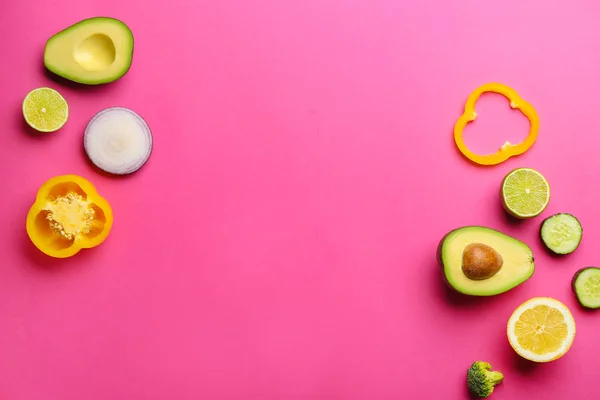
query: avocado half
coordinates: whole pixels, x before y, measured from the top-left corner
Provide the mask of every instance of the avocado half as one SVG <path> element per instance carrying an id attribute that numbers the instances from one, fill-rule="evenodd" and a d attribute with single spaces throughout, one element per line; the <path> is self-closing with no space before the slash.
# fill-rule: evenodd
<path id="1" fill-rule="evenodd" d="M 93 17 L 78 22 L 51 36 L 46 43 L 44 51 L 44 66 L 53 73 L 68 80 L 87 85 L 98 85 L 115 81 L 125 75 L 131 67 L 134 47 L 134 40 L 132 32 L 126 24 L 118 19 L 107 17 Z"/>
<path id="2" fill-rule="evenodd" d="M 436 258 L 443 271 L 444 280 L 447 285 L 458 292 L 468 295 L 477 296 L 492 296 L 506 292 L 525 282 L 534 274 L 535 268 L 533 253 L 530 247 L 521 241 L 492 228 L 480 226 L 465 226 L 452 230 L 443 236 L 438 245 Z M 463 263 L 465 259 L 465 252 L 471 245 L 482 245 L 490 248 L 502 259 L 501 264 L 492 276 L 482 279 L 472 279 L 466 275 Z"/>

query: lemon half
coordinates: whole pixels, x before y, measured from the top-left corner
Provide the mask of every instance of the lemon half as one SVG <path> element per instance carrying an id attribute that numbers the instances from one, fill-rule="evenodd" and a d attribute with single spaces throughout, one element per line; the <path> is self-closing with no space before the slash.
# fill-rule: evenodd
<path id="1" fill-rule="evenodd" d="M 563 356 L 570 348 L 574 340 L 576 331 L 576 325 L 572 314 L 567 306 L 558 300 L 548 297 L 535 297 L 524 302 L 512 313 L 507 324 L 507 334 L 510 345 L 520 356 L 531 361 L 542 363 L 555 360 Z"/>

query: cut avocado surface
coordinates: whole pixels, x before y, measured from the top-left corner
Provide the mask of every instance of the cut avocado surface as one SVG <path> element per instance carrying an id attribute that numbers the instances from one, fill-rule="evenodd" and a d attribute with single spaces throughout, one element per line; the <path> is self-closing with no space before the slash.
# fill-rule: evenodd
<path id="1" fill-rule="evenodd" d="M 127 25 L 119 20 L 107 17 L 95 17 L 83 20 L 72 25 L 55 34 L 47 41 L 44 52 L 44 65 L 51 72 L 66 79 L 83 84 L 94 85 L 112 82 L 122 77 L 130 68 L 133 55 L 134 43 L 133 34 Z"/>
<path id="2" fill-rule="evenodd" d="M 494 229 L 481 226 L 466 226 L 452 230 L 443 237 L 439 243 L 437 251 L 437 259 L 443 270 L 444 278 L 447 284 L 460 293 L 476 296 L 491 296 L 503 293 L 523 283 L 533 275 L 535 267 L 533 253 L 529 246 L 523 242 Z"/>

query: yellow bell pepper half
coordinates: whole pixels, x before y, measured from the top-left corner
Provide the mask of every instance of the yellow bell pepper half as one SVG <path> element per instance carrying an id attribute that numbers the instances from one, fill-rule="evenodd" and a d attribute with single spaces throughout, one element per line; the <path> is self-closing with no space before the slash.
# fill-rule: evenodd
<path id="1" fill-rule="evenodd" d="M 95 247 L 102 243 L 107 237 L 112 227 L 113 221 L 112 209 L 106 199 L 100 196 L 92 183 L 80 176 L 74 175 L 63 175 L 49 179 L 39 189 L 34 203 L 29 210 L 26 221 L 26 228 L 29 238 L 38 249 L 49 256 L 57 258 L 65 258 L 75 255 L 82 249 Z"/>
<path id="2" fill-rule="evenodd" d="M 493 165 L 501 163 L 511 157 L 519 155 L 525 152 L 533 145 L 537 138 L 540 124 L 538 114 L 532 105 L 521 98 L 515 90 L 505 85 L 498 83 L 489 83 L 481 86 L 472 92 L 468 98 L 463 113 L 456 122 L 454 129 L 454 136 L 455 142 L 461 153 L 473 162 L 483 165 Z M 475 105 L 478 99 L 485 92 L 494 92 L 505 96 L 510 102 L 511 108 L 520 110 L 530 121 L 530 130 L 528 135 L 524 141 L 516 144 L 512 144 L 507 141 L 496 153 L 484 155 L 477 154 L 468 149 L 464 142 L 463 135 L 463 131 L 467 124 L 475 120 L 477 116 L 475 109 Z"/>

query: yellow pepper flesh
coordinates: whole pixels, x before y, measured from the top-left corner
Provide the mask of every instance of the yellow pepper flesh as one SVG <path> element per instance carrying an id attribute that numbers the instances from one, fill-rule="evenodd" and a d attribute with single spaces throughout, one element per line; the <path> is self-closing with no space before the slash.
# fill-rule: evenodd
<path id="1" fill-rule="evenodd" d="M 522 154 L 526 151 L 533 145 L 537 138 L 540 124 L 538 114 L 532 105 L 521 98 L 515 90 L 505 85 L 498 83 L 489 83 L 481 86 L 472 92 L 468 98 L 463 113 L 456 122 L 454 129 L 454 138 L 457 146 L 464 156 L 476 163 L 483 165 L 495 165 L 506 161 L 508 158 Z M 530 130 L 528 135 L 524 141 L 516 144 L 512 144 L 507 141 L 496 153 L 484 155 L 477 154 L 468 149 L 464 142 L 463 135 L 463 131 L 467 124 L 475 120 L 477 116 L 475 109 L 475 105 L 478 99 L 485 92 L 494 92 L 505 96 L 510 102 L 511 108 L 520 110 L 530 121 Z"/>
<path id="2" fill-rule="evenodd" d="M 95 247 L 102 243 L 107 237 L 112 227 L 113 221 L 112 209 L 107 201 L 99 195 L 94 185 L 83 177 L 71 174 L 54 177 L 45 182 L 39 189 L 34 203 L 29 210 L 26 221 L 26 228 L 29 238 L 38 249 L 47 255 L 57 258 L 65 258 L 77 254 L 81 249 Z"/>

